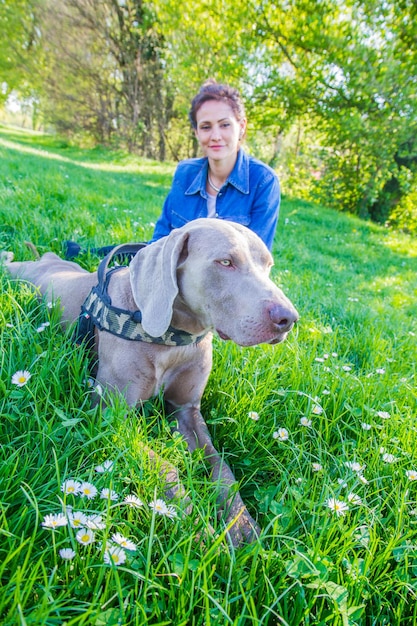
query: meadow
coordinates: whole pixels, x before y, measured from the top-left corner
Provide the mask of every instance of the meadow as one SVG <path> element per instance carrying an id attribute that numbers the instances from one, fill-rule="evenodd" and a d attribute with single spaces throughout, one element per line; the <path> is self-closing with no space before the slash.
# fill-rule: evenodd
<path id="1" fill-rule="evenodd" d="M 201 450 L 190 455 L 180 437 L 173 437 L 160 397 L 132 410 L 115 394 L 106 409 L 93 406 L 88 357 L 59 326 L 59 304 L 39 300 L 23 281 L 14 281 L 0 268 L 0 623 L 4 625 L 165 625 L 408 626 L 417 623 L 417 242 L 411 237 L 330 209 L 284 196 L 275 242 L 273 278 L 299 308 L 300 321 L 284 345 L 241 348 L 214 338 L 214 365 L 202 407 L 215 443 L 235 472 L 246 504 L 263 529 L 256 542 L 234 549 L 228 543 L 223 522 L 216 519 L 216 497 Z M 0 250 L 12 250 L 18 260 L 34 258 L 24 241 L 32 241 L 41 253 L 50 250 L 62 255 L 64 240 L 75 239 L 88 251 L 79 258 L 83 266 L 94 270 L 99 261 L 88 248 L 105 244 L 148 240 L 171 182 L 174 165 L 143 160 L 124 153 L 75 147 L 54 137 L 0 126 Z M 164 502 L 164 483 L 142 449 L 146 443 L 177 467 L 194 507 L 188 514 L 181 502 Z"/>

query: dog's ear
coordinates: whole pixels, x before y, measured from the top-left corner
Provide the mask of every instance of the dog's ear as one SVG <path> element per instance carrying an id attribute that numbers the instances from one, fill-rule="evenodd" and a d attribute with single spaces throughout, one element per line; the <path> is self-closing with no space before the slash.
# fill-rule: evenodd
<path id="1" fill-rule="evenodd" d="M 168 236 L 150 244 L 138 252 L 130 264 L 130 280 L 133 297 L 142 315 L 142 324 L 144 331 L 153 337 L 159 337 L 167 331 L 173 315 L 173 303 L 178 293 L 177 274 L 177 268 L 187 255 L 187 247 L 188 233 L 179 229 L 171 232 Z"/>

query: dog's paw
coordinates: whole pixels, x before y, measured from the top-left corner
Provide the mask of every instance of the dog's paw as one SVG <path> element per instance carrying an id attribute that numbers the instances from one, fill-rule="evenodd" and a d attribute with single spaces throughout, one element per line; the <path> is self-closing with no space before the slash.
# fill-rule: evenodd
<path id="1" fill-rule="evenodd" d="M 261 530 L 260 526 L 256 522 L 249 513 L 244 504 L 238 511 L 234 509 L 233 514 L 229 514 L 227 520 L 227 535 L 231 543 L 234 547 L 238 547 L 243 544 L 254 542 L 259 537 Z"/>

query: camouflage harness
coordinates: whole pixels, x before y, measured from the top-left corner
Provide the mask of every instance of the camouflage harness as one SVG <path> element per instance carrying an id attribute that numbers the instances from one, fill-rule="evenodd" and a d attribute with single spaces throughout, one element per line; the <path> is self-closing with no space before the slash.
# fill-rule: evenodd
<path id="1" fill-rule="evenodd" d="M 98 269 L 98 284 L 91 291 L 82 305 L 75 336 L 75 342 L 79 345 L 84 342 L 91 348 L 94 344 L 94 327 L 127 340 L 144 342 L 170 346 L 183 346 L 197 343 L 203 339 L 206 333 L 197 335 L 170 327 L 161 337 L 153 337 L 146 333 L 141 325 L 142 317 L 141 310 L 131 311 L 113 306 L 108 291 L 109 282 L 114 273 L 126 267 L 126 265 L 119 265 L 108 269 L 108 265 L 113 258 L 119 256 L 126 262 L 131 260 L 135 254 L 148 244 L 141 243 L 137 244 L 124 244 L 116 247 L 103 259 Z"/>

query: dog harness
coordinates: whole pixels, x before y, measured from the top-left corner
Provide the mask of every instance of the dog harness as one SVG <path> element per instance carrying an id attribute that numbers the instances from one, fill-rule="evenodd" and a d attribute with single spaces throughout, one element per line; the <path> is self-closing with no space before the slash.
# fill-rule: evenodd
<path id="1" fill-rule="evenodd" d="M 74 339 L 76 344 L 86 343 L 91 348 L 94 344 L 94 327 L 127 340 L 144 342 L 170 346 L 184 346 L 199 343 L 207 333 L 200 335 L 193 334 L 171 327 L 160 337 L 153 337 L 144 331 L 141 323 L 142 315 L 140 310 L 132 311 L 122 309 L 112 305 L 108 290 L 111 277 L 118 271 L 126 267 L 126 261 L 129 262 L 138 251 L 146 246 L 146 242 L 136 244 L 123 244 L 114 248 L 101 262 L 98 269 L 98 284 L 92 289 L 81 307 L 81 311 L 78 322 Z M 108 268 L 110 261 L 116 257 L 121 257 L 125 264 Z"/>

